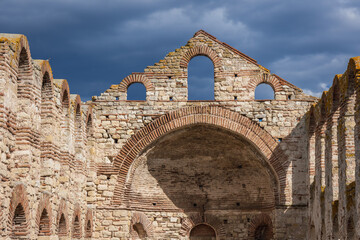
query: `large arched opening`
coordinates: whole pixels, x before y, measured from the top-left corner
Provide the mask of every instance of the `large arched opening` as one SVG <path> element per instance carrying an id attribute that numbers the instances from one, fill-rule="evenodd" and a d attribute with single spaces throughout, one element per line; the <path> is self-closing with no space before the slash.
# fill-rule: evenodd
<path id="1" fill-rule="evenodd" d="M 208 225 L 206 224 L 200 224 L 192 228 L 192 229 L 190 233 L 190 240 L 216 240 L 216 234 L 214 229 Z"/>
<path id="2" fill-rule="evenodd" d="M 276 205 L 275 193 L 278 186 L 276 173 L 272 169 L 268 161 L 256 146 L 243 136 L 220 127 L 208 124 L 194 124 L 177 129 L 163 136 L 143 150 L 141 154 L 134 160 L 127 179 L 125 194 L 125 203 L 132 209 L 148 210 L 152 212 L 161 211 L 182 212 L 187 216 L 197 215 L 203 219 L 213 218 L 226 225 L 225 229 L 230 232 L 243 226 L 243 230 L 238 233 L 245 233 L 249 224 L 248 220 L 255 212 L 264 211 L 271 212 Z M 191 239 L 201 239 L 196 237 Z"/>

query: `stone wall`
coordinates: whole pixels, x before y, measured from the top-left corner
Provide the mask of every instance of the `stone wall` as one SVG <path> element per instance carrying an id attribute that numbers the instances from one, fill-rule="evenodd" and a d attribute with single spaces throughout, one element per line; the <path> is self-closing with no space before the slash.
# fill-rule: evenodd
<path id="1" fill-rule="evenodd" d="M 268 70 L 249 57 L 201 30 L 182 47 L 172 52 L 153 66 L 147 67 L 143 73 L 134 73 L 86 103 L 82 102 L 79 95 L 71 94 L 66 80 L 53 78 L 48 61 L 31 59 L 28 43 L 23 35 L 0 34 L 0 147 L 1 151 L 0 172 L 0 200 L 1 238 L 8 239 L 190 239 L 215 233 L 217 239 L 319 239 L 333 236 L 335 230 L 342 236 L 356 234 L 358 182 L 357 174 L 358 112 L 357 106 L 358 58 L 350 59 L 349 70 L 335 78 L 333 87 L 319 100 L 305 94 L 298 88 Z M 214 101 L 188 101 L 187 68 L 189 61 L 199 55 L 207 56 L 214 63 Z M 145 85 L 147 101 L 127 101 L 127 88 L 136 81 Z M 254 100 L 254 89 L 261 83 L 268 83 L 274 90 L 274 100 Z"/>

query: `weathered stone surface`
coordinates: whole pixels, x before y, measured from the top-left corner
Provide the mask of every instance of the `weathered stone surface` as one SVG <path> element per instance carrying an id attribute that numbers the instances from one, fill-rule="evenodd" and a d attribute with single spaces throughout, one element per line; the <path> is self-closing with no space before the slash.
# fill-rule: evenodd
<path id="1" fill-rule="evenodd" d="M 25 239 L 194 239 L 216 235 L 216 239 L 305 239 L 360 238 L 359 222 L 360 210 L 359 145 L 360 57 L 351 58 L 346 73 L 335 77 L 333 86 L 319 100 L 303 93 L 300 89 L 261 66 L 256 61 L 201 30 L 182 47 L 170 53 L 163 59 L 139 73 L 133 73 L 100 95 L 85 103 L 81 101 L 80 96 L 71 94 L 66 79 L 53 79 L 49 62 L 42 60 L 32 60 L 25 35 L 0 34 L 0 213 L 1 225 L 0 238 L 7 239 L 16 236 Z M 214 101 L 188 101 L 187 67 L 190 59 L 200 54 L 209 57 L 214 65 Z M 127 101 L 127 89 L 133 82 L 141 82 L 146 88 L 146 101 Z M 274 100 L 254 100 L 254 89 L 261 83 L 268 83 L 274 90 Z"/>

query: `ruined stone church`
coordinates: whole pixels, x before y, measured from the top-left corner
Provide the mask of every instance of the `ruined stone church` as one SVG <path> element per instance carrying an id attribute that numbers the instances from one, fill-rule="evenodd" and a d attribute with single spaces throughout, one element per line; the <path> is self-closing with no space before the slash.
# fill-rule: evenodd
<path id="1" fill-rule="evenodd" d="M 83 102 L 78 94 L 71 94 L 67 80 L 54 78 L 48 60 L 32 60 L 28 41 L 25 36 L 16 34 L 0 34 L 0 41 L 0 239 L 99 239 L 120 240 L 130 239 L 183 240 L 296 239 L 360 239 L 360 110 L 360 57 L 351 58 L 344 73 L 335 76 L 331 87 L 320 99 L 307 95 L 300 89 L 259 64 L 255 60 L 200 29 L 185 45 L 166 55 L 163 59 L 139 73 L 133 73 L 89 101 Z M 214 101 L 188 101 L 188 62 L 198 55 L 209 57 L 214 66 Z M 146 101 L 127 101 L 127 88 L 134 83 L 142 83 L 146 89 Z M 272 100 L 255 100 L 254 93 L 258 84 L 269 84 L 275 93 Z"/>

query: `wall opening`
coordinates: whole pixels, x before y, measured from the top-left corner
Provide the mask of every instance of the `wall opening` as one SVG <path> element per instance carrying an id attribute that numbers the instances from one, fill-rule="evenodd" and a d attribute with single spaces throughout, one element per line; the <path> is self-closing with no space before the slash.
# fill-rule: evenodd
<path id="1" fill-rule="evenodd" d="M 25 93 L 23 92 L 26 91 L 26 87 L 29 87 L 29 85 L 27 85 L 25 81 L 27 80 L 31 80 L 31 74 L 29 60 L 25 48 L 22 48 L 20 55 L 18 67 L 18 74 L 17 78 L 18 88 L 18 92 L 17 90 L 18 97 Z"/>
<path id="2" fill-rule="evenodd" d="M 43 209 L 40 219 L 39 226 L 39 236 L 47 236 L 51 235 L 50 228 L 50 220 L 46 209 Z"/>
<path id="3" fill-rule="evenodd" d="M 58 226 L 58 236 L 67 236 L 67 229 L 66 222 L 64 214 L 61 214 L 61 215 Z"/>
<path id="4" fill-rule="evenodd" d="M 190 235 L 190 240 L 215 240 L 216 238 L 216 234 L 214 229 L 208 225 L 204 224 L 201 224 L 196 226 L 191 230 Z"/>
<path id="5" fill-rule="evenodd" d="M 41 92 L 41 111 L 44 112 L 49 111 L 49 110 L 47 106 L 49 105 L 52 98 L 52 89 L 50 77 L 48 73 L 49 72 L 46 72 L 43 77 L 42 87 Z"/>
<path id="6" fill-rule="evenodd" d="M 132 100 L 132 101 L 136 100 L 141 101 L 146 101 L 146 90 L 145 86 L 141 83 L 138 83 L 136 82 L 129 85 L 127 91 L 127 100 Z"/>
<path id="7" fill-rule="evenodd" d="M 91 238 L 92 234 L 92 229 L 91 222 L 92 221 L 88 220 L 86 226 L 86 232 L 85 237 L 90 238 Z"/>
<path id="8" fill-rule="evenodd" d="M 208 57 L 204 56 L 196 56 L 189 61 L 188 68 L 188 100 L 214 100 L 214 66 L 212 62 Z"/>
<path id="9" fill-rule="evenodd" d="M 137 223 L 133 225 L 133 229 L 137 235 L 137 237 L 141 239 L 145 239 L 147 236 L 146 232 L 142 224 L 141 223 Z"/>
<path id="10" fill-rule="evenodd" d="M 274 98 L 274 94 L 275 94 L 273 89 L 269 84 L 265 83 L 260 83 L 255 89 L 255 100 L 273 100 Z"/>
<path id="11" fill-rule="evenodd" d="M 81 233 L 80 224 L 79 218 L 77 215 L 74 220 L 72 232 L 72 237 L 75 238 L 79 238 L 81 237 Z"/>
<path id="12" fill-rule="evenodd" d="M 18 204 L 15 210 L 14 215 L 12 222 L 12 239 L 26 239 L 27 231 L 27 223 L 24 209 L 22 205 L 20 204 Z"/>
<path id="13" fill-rule="evenodd" d="M 254 239 L 257 240 L 266 240 L 271 239 L 268 236 L 269 229 L 268 225 L 264 224 L 262 224 L 258 226 L 255 230 Z"/>

